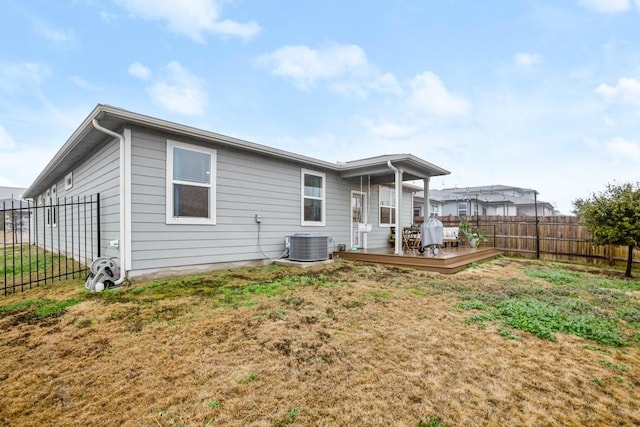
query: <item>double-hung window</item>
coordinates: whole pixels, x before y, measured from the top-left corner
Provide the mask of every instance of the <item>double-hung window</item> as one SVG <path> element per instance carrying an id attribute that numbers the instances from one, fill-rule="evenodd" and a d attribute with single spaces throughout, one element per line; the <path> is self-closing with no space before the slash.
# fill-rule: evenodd
<path id="1" fill-rule="evenodd" d="M 52 219 L 51 204 L 52 206 L 51 197 L 51 191 L 47 190 L 44 196 L 44 200 L 43 204 L 45 208 L 45 218 L 46 228 L 50 228 L 52 224 Z"/>
<path id="2" fill-rule="evenodd" d="M 390 226 L 395 224 L 396 216 L 396 208 L 395 189 L 389 187 L 379 186 L 379 226 Z"/>
<path id="3" fill-rule="evenodd" d="M 54 184 L 51 189 L 51 197 L 50 201 L 51 207 L 51 224 L 53 227 L 57 227 L 58 208 L 59 200 L 58 202 L 57 191 L 57 185 Z"/>
<path id="4" fill-rule="evenodd" d="M 302 191 L 301 198 L 302 226 L 324 226 L 326 222 L 325 214 L 326 196 L 326 174 L 303 169 L 301 171 L 301 183 Z"/>
<path id="5" fill-rule="evenodd" d="M 57 186 L 53 185 L 50 190 L 46 191 L 44 199 L 45 213 L 45 222 L 47 228 L 53 227 L 57 227 L 58 202 L 57 195 Z"/>
<path id="6" fill-rule="evenodd" d="M 458 216 L 466 216 L 468 211 L 468 206 L 467 202 L 458 202 Z"/>
<path id="7" fill-rule="evenodd" d="M 167 224 L 216 224 L 215 202 L 216 198 L 215 189 L 215 176 L 216 154 L 215 150 L 168 140 L 167 145 L 167 187 L 166 191 L 167 203 Z"/>

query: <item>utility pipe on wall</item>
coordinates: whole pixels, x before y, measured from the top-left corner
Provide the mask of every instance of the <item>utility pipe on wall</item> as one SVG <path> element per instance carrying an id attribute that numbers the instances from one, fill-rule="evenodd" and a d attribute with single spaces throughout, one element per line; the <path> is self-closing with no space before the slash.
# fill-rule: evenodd
<path id="1" fill-rule="evenodd" d="M 402 255 L 402 239 L 401 216 L 402 190 L 402 173 L 399 169 L 392 165 L 391 161 L 389 159 L 387 162 L 388 167 L 394 171 L 395 175 L 396 208 L 396 214 L 395 229 L 396 231 L 394 255 Z"/>
<path id="2" fill-rule="evenodd" d="M 125 211 L 126 207 L 125 196 L 126 188 L 124 176 L 125 176 L 125 140 L 124 136 L 106 128 L 102 127 L 96 119 L 93 119 L 92 123 L 94 128 L 108 135 L 119 139 L 120 167 L 120 186 L 119 190 L 120 202 L 120 239 L 119 243 L 120 257 L 120 277 L 115 281 L 115 285 L 119 285 L 123 283 L 126 278 L 125 265 L 126 267 L 125 258 L 126 253 L 125 246 L 125 230 L 126 218 Z M 97 221 L 101 221 L 99 217 Z"/>

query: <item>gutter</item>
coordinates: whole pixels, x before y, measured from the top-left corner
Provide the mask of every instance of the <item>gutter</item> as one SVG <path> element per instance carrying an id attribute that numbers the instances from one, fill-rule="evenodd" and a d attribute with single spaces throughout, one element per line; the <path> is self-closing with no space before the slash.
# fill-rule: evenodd
<path id="1" fill-rule="evenodd" d="M 395 174 L 396 212 L 395 230 L 396 230 L 394 255 L 402 255 L 402 239 L 401 218 L 402 178 L 402 172 L 391 163 L 391 159 L 387 161 L 387 166 L 394 171 Z"/>
<path id="2" fill-rule="evenodd" d="M 119 185 L 120 209 L 120 242 L 119 246 L 120 254 L 120 278 L 113 283 L 116 285 L 121 285 L 126 279 L 125 263 L 126 253 L 125 242 L 126 235 L 125 231 L 126 221 L 126 202 L 125 195 L 126 191 L 125 174 L 125 140 L 124 136 L 109 129 L 102 127 L 99 123 L 97 119 L 93 119 L 92 124 L 94 128 L 108 135 L 119 139 L 120 147 L 120 181 Z"/>

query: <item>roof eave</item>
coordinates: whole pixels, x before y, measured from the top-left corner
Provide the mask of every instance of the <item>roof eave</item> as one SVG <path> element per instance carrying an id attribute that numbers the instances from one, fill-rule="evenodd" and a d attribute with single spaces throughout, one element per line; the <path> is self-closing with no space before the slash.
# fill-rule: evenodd
<path id="1" fill-rule="evenodd" d="M 164 132 L 192 138 L 285 160 L 307 166 L 337 172 L 344 178 L 374 174 L 382 176 L 393 173 L 388 166 L 389 161 L 404 172 L 406 181 L 450 174 L 449 171 L 428 162 L 410 154 L 401 154 L 387 155 L 344 163 L 333 163 L 216 133 L 102 104 L 98 104 L 73 133 L 24 193 L 23 198 L 34 198 L 43 193 L 51 185 L 63 176 L 73 165 L 72 159 L 67 158 L 86 140 L 91 138 L 84 150 L 74 152 L 77 158 L 90 152 L 108 137 L 93 127 L 92 120 L 110 121 L 109 127 L 114 131 L 118 131 L 127 126 L 149 127 Z"/>
<path id="2" fill-rule="evenodd" d="M 100 115 L 102 109 L 102 105 L 98 104 L 68 139 L 58 152 L 54 156 L 23 194 L 23 198 L 27 199 L 36 197 L 44 191 L 49 186 L 43 184 L 47 179 L 56 169 L 72 150 L 78 146 L 86 136 L 93 128 L 92 121 Z"/>

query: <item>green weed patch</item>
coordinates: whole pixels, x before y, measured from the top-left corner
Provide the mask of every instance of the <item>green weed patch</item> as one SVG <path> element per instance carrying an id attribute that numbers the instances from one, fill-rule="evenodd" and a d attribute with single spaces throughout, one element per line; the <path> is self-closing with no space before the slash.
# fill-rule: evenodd
<path id="1" fill-rule="evenodd" d="M 519 284 L 512 280 L 507 283 L 505 288 L 462 295 L 463 300 L 453 307 L 460 310 L 474 310 L 483 312 L 474 314 L 464 321 L 468 324 L 485 324 L 489 322 L 498 322 L 499 330 L 505 330 L 502 326 L 531 333 L 541 338 L 555 341 L 557 333 L 571 334 L 603 344 L 614 346 L 625 346 L 635 342 L 640 332 L 640 304 L 624 291 L 636 288 L 638 282 L 611 278 L 604 279 L 580 272 L 566 270 L 558 267 L 528 267 L 525 271 L 526 277 L 542 279 L 553 286 L 545 287 L 536 286 L 534 282 Z"/>
<path id="2" fill-rule="evenodd" d="M 25 319 L 31 321 L 41 320 L 46 318 L 59 316 L 63 314 L 67 308 L 76 304 L 82 300 L 78 299 L 71 299 L 60 301 L 50 299 L 38 299 L 34 300 L 28 300 L 15 304 L 0 307 L 0 313 L 15 314 L 22 314 Z"/>
<path id="3" fill-rule="evenodd" d="M 525 276 L 532 278 L 540 278 L 556 285 L 577 285 L 581 283 L 581 274 L 577 272 L 556 268 L 549 269 L 530 267 L 525 269 Z"/>

